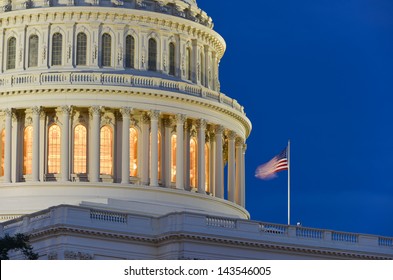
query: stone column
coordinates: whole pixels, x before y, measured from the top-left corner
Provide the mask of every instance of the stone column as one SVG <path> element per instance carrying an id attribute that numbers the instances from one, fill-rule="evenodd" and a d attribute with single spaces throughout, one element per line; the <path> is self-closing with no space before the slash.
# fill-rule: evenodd
<path id="1" fill-rule="evenodd" d="M 5 112 L 6 117 L 5 120 L 5 137 L 4 158 L 4 177 L 3 182 L 6 183 L 11 183 L 11 159 L 12 153 L 11 155 L 12 141 L 12 109 L 6 109 Z"/>
<path id="2" fill-rule="evenodd" d="M 242 164 L 243 150 L 242 152 L 243 145 L 243 141 L 239 136 L 236 140 L 236 179 L 235 198 L 235 202 L 236 204 L 241 205 L 241 193 L 242 175 Z"/>
<path id="3" fill-rule="evenodd" d="M 149 181 L 149 132 L 149 128 L 150 120 L 147 114 L 144 114 L 142 118 L 142 148 L 142 156 L 141 177 L 141 183 L 144 185 L 148 185 Z"/>
<path id="4" fill-rule="evenodd" d="M 223 141 L 222 137 L 223 135 L 224 127 L 220 125 L 217 125 L 215 130 L 216 136 L 216 164 L 215 162 L 216 168 L 216 176 L 215 191 L 216 197 L 220 198 L 224 198 L 224 182 L 223 175 L 224 177 L 223 166 Z"/>
<path id="5" fill-rule="evenodd" d="M 170 188 L 171 186 L 171 134 L 172 124 L 171 119 L 167 118 L 164 121 L 165 132 L 164 147 L 164 183 L 165 187 Z"/>
<path id="6" fill-rule="evenodd" d="M 121 184 L 129 184 L 130 170 L 130 118 L 131 108 L 127 107 L 124 107 L 120 109 L 120 113 L 122 114 L 122 150 L 121 157 L 122 163 Z"/>
<path id="7" fill-rule="evenodd" d="M 92 115 L 91 134 L 90 167 L 90 182 L 96 183 L 100 181 L 100 134 L 101 112 L 101 106 L 94 106 L 90 108 L 90 114 Z"/>
<path id="8" fill-rule="evenodd" d="M 160 112 L 156 110 L 152 110 L 150 113 L 151 129 L 151 146 L 150 173 L 150 186 L 154 186 L 154 187 L 158 186 L 158 122 L 160 114 Z"/>
<path id="9" fill-rule="evenodd" d="M 215 180 L 216 176 L 215 171 L 216 165 L 215 167 L 216 157 L 216 148 L 215 135 L 214 131 L 210 131 L 209 133 L 210 143 L 210 165 L 209 163 L 210 169 L 210 191 L 215 197 Z"/>
<path id="10" fill-rule="evenodd" d="M 192 136 L 191 134 L 192 122 L 190 119 L 189 121 L 185 121 L 184 126 L 184 148 L 183 152 L 184 156 L 183 155 L 184 160 L 183 163 L 184 169 L 183 167 L 184 175 L 184 179 L 185 189 L 187 190 L 191 190 L 190 173 L 190 166 L 191 162 L 190 155 L 190 140 Z"/>
<path id="11" fill-rule="evenodd" d="M 227 181 L 228 187 L 228 200 L 232 202 L 235 202 L 235 190 L 236 182 L 235 163 L 236 165 L 235 156 L 235 143 L 236 135 L 237 134 L 232 131 L 231 130 L 228 134 L 228 177 Z"/>
<path id="12" fill-rule="evenodd" d="M 33 107 L 32 109 L 33 129 L 32 156 L 32 181 L 34 182 L 38 182 L 39 180 L 39 161 L 40 153 L 39 155 L 40 137 L 40 120 L 41 108 L 39 107 Z"/>
<path id="13" fill-rule="evenodd" d="M 241 179 L 240 196 L 240 205 L 243 207 L 245 207 L 245 186 L 246 188 L 245 179 L 245 155 L 247 147 L 247 145 L 245 144 L 241 147 L 243 147 L 242 151 L 241 168 Z"/>
<path id="14" fill-rule="evenodd" d="M 206 122 L 204 119 L 200 119 L 197 123 L 198 131 L 198 170 L 197 168 L 198 176 L 198 193 L 202 193 L 205 194 L 205 182 L 206 184 L 205 171 L 206 166 L 205 159 L 205 140 L 206 136 L 205 132 L 206 126 Z"/>
<path id="15" fill-rule="evenodd" d="M 184 123 L 186 119 L 186 116 L 182 114 L 177 114 L 176 117 L 176 135 L 177 133 L 176 143 L 177 147 L 176 148 L 176 188 L 184 190 L 184 130 L 183 132 L 184 127 Z"/>
<path id="16" fill-rule="evenodd" d="M 62 115 L 62 119 L 63 127 L 61 137 L 61 167 L 62 181 L 65 182 L 70 181 L 70 170 L 69 166 L 70 152 L 70 127 L 69 129 L 70 121 L 70 117 L 71 107 L 69 106 L 63 106 L 62 108 L 61 106 Z"/>

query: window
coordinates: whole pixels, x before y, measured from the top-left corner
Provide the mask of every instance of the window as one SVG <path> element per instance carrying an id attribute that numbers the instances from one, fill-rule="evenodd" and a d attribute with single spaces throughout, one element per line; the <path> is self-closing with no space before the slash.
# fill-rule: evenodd
<path id="1" fill-rule="evenodd" d="M 5 129 L 3 129 L 1 133 L 0 151 L 1 155 L 0 168 L 0 176 L 4 176 L 4 163 L 5 147 Z"/>
<path id="2" fill-rule="evenodd" d="M 86 65 L 86 59 L 87 41 L 87 37 L 85 33 L 81 32 L 77 34 L 76 58 L 76 65 Z"/>
<path id="3" fill-rule="evenodd" d="M 170 43 L 169 46 L 169 74 L 171 75 L 175 75 L 175 45 L 172 43 Z"/>
<path id="4" fill-rule="evenodd" d="M 73 162 L 73 168 L 74 168 L 73 172 L 76 174 L 82 174 L 86 173 L 87 167 L 87 131 L 85 126 L 78 124 L 74 129 L 74 142 L 73 157 L 74 155 Z"/>
<path id="5" fill-rule="evenodd" d="M 28 67 L 37 67 L 38 65 L 38 36 L 36 35 L 31 35 L 29 38 L 29 48 L 28 63 Z"/>
<path id="6" fill-rule="evenodd" d="M 61 159 L 61 131 L 59 126 L 55 124 L 54 124 L 49 127 L 48 136 L 48 173 L 56 174 L 60 173 Z"/>
<path id="7" fill-rule="evenodd" d="M 156 71 L 157 69 L 157 43 L 155 39 L 151 38 L 149 39 L 148 50 L 148 70 L 152 71 Z"/>
<path id="8" fill-rule="evenodd" d="M 210 192 L 210 156 L 210 148 L 208 144 L 206 142 L 205 147 L 205 183 L 205 190 L 206 192 Z M 201 172 L 203 172 L 202 170 Z"/>
<path id="9" fill-rule="evenodd" d="M 111 128 L 108 126 L 104 126 L 101 128 L 100 137 L 100 174 L 108 175 L 112 175 L 113 157 L 113 137 Z"/>
<path id="10" fill-rule="evenodd" d="M 102 35 L 102 56 L 101 58 L 102 62 L 102 66 L 107 67 L 111 66 L 111 36 L 107 33 L 106 33 Z"/>
<path id="11" fill-rule="evenodd" d="M 136 129 L 134 128 L 130 128 L 129 130 L 130 138 L 129 136 L 130 141 L 129 146 L 130 144 L 130 176 L 135 177 L 137 176 L 138 159 L 137 155 L 138 147 L 138 133 Z"/>
<path id="12" fill-rule="evenodd" d="M 125 57 L 126 61 L 125 62 L 126 64 L 126 68 L 136 68 L 134 67 L 135 53 L 135 41 L 133 36 L 129 35 L 126 38 L 126 52 Z"/>
<path id="13" fill-rule="evenodd" d="M 176 135 L 172 135 L 171 140 L 171 182 L 176 182 L 176 141 L 177 136 Z"/>
<path id="14" fill-rule="evenodd" d="M 196 139 L 192 138 L 190 141 L 190 186 L 192 187 L 196 187 L 197 185 L 197 144 Z"/>
<path id="15" fill-rule="evenodd" d="M 23 175 L 32 174 L 32 157 L 33 151 L 32 153 L 33 131 L 33 127 L 31 126 L 27 126 L 24 131 L 23 153 Z"/>
<path id="16" fill-rule="evenodd" d="M 63 64 L 62 63 L 62 42 L 63 44 L 62 35 L 59 33 L 55 33 L 52 38 L 52 61 L 51 65 L 54 66 Z"/>
<path id="17" fill-rule="evenodd" d="M 16 61 L 16 39 L 15 37 L 11 37 L 8 41 L 7 48 L 7 69 L 15 69 Z"/>
<path id="18" fill-rule="evenodd" d="M 189 80 L 193 79 L 190 77 L 192 76 L 191 73 L 191 50 L 192 49 L 188 48 L 186 50 L 186 67 L 187 75 L 187 79 Z"/>

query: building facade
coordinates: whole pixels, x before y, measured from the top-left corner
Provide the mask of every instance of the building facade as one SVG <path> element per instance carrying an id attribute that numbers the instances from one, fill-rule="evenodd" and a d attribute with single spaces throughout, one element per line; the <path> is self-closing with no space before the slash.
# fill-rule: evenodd
<path id="1" fill-rule="evenodd" d="M 317 233 L 311 243 L 299 242 L 298 238 L 308 237 L 300 230 L 248 221 L 250 215 L 245 208 L 245 162 L 246 140 L 251 131 L 251 124 L 242 107 L 237 101 L 220 92 L 219 64 L 226 47 L 224 39 L 213 30 L 212 19 L 191 0 L 4 0 L 0 16 L 0 207 L 1 234 L 23 232 L 31 234 L 33 245 L 43 259 L 98 258 L 244 258 L 248 255 L 254 258 L 327 257 L 391 258 L 392 239 L 374 239 L 371 246 L 350 247 L 351 253 L 341 252 L 332 234 Z M 332 249 L 331 253 L 313 253 L 313 241 L 326 241 L 323 252 Z M 262 234 L 275 237 L 261 240 Z M 349 238 L 359 244 L 363 239 Z"/>

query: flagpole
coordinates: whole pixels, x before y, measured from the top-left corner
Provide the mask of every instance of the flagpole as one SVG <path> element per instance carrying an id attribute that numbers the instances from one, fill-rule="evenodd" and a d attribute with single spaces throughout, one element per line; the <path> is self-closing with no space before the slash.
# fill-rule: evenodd
<path id="1" fill-rule="evenodd" d="M 290 140 L 288 140 L 287 152 L 288 168 L 288 225 L 290 225 Z"/>

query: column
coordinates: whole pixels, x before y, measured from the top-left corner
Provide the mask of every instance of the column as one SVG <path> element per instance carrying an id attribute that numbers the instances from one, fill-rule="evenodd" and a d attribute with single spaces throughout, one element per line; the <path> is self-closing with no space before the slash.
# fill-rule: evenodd
<path id="1" fill-rule="evenodd" d="M 206 122 L 204 119 L 200 119 L 197 123 L 198 131 L 198 170 L 197 168 L 198 176 L 198 193 L 202 193 L 205 194 L 205 183 L 206 185 L 205 170 L 206 166 L 205 161 L 205 140 L 206 136 L 205 132 L 206 126 Z"/>
<path id="2" fill-rule="evenodd" d="M 228 177 L 227 181 L 228 187 L 228 200 L 232 202 L 235 202 L 235 186 L 236 182 L 235 163 L 235 143 L 236 135 L 237 134 L 232 131 L 231 130 L 228 134 Z"/>
<path id="3" fill-rule="evenodd" d="M 182 114 L 177 114 L 176 117 L 176 136 L 177 134 L 176 143 L 176 188 L 184 190 L 184 130 L 183 132 L 184 127 L 184 123 L 186 119 L 186 116 Z"/>
<path id="4" fill-rule="evenodd" d="M 63 127 L 61 137 L 61 167 L 62 181 L 65 182 L 70 181 L 70 170 L 69 166 L 70 152 L 70 126 L 69 128 L 70 122 L 70 117 L 71 107 L 69 106 L 63 106 L 62 108 L 61 106 L 62 115 L 62 119 Z"/>
<path id="5" fill-rule="evenodd" d="M 215 172 L 216 164 L 216 148 L 215 135 L 214 131 L 210 131 L 209 133 L 210 143 L 210 165 L 209 163 L 210 169 L 210 191 L 215 197 L 215 180 L 216 176 Z"/>
<path id="6" fill-rule="evenodd" d="M 235 203 L 239 205 L 241 205 L 241 193 L 242 175 L 242 161 L 243 153 L 242 149 L 243 145 L 243 141 L 239 136 L 236 140 L 236 178 L 235 197 Z"/>
<path id="7" fill-rule="evenodd" d="M 122 163 L 121 184 L 129 184 L 130 170 L 130 118 L 131 108 L 127 107 L 124 107 L 120 109 L 120 113 L 122 114 L 122 150 L 121 157 Z"/>
<path id="8" fill-rule="evenodd" d="M 217 125 L 215 129 L 216 137 L 216 176 L 215 191 L 216 197 L 220 198 L 224 198 L 224 194 L 223 165 L 223 141 L 222 137 L 223 135 L 224 127 L 220 125 Z"/>
<path id="9" fill-rule="evenodd" d="M 167 118 L 164 121 L 164 125 L 165 129 L 164 134 L 165 132 L 164 139 L 164 184 L 166 188 L 170 188 L 171 186 L 171 131 L 172 127 L 171 126 L 172 124 L 171 119 Z"/>
<path id="10" fill-rule="evenodd" d="M 32 181 L 34 182 L 38 182 L 39 180 L 39 159 L 40 155 L 39 153 L 39 149 L 40 141 L 39 143 L 40 135 L 40 120 L 41 108 L 39 107 L 34 107 L 32 108 L 33 130 L 33 141 L 32 146 L 33 144 L 32 157 Z"/>
<path id="11" fill-rule="evenodd" d="M 90 108 L 90 114 L 92 115 L 91 134 L 90 166 L 90 182 L 96 183 L 100 181 L 100 133 L 101 111 L 101 106 L 94 106 Z"/>
<path id="12" fill-rule="evenodd" d="M 191 135 L 192 122 L 191 120 L 184 122 L 184 148 L 183 152 L 184 156 L 183 155 L 184 161 L 183 163 L 184 167 L 183 169 L 184 173 L 184 179 L 185 189 L 187 190 L 191 190 L 190 173 L 190 140 L 192 136 Z"/>
<path id="13" fill-rule="evenodd" d="M 245 155 L 247 147 L 247 145 L 245 144 L 243 144 L 242 149 L 241 169 L 241 178 L 240 197 L 240 205 L 243 207 L 245 207 L 245 186 L 246 188 L 245 181 Z"/>
<path id="14" fill-rule="evenodd" d="M 4 177 L 3 182 L 6 183 L 11 183 L 11 163 L 12 133 L 12 109 L 6 109 L 5 112 L 6 117 L 5 122 L 5 134 L 4 165 Z"/>
<path id="15" fill-rule="evenodd" d="M 149 132 L 149 128 L 150 120 L 147 114 L 144 114 L 142 118 L 142 156 L 141 177 L 141 183 L 144 185 L 148 185 L 149 181 Z"/>
<path id="16" fill-rule="evenodd" d="M 160 114 L 160 112 L 156 110 L 152 110 L 150 113 L 151 129 L 151 151 L 150 156 L 151 154 L 150 167 L 150 186 L 154 186 L 154 187 L 158 186 L 158 122 Z"/>

